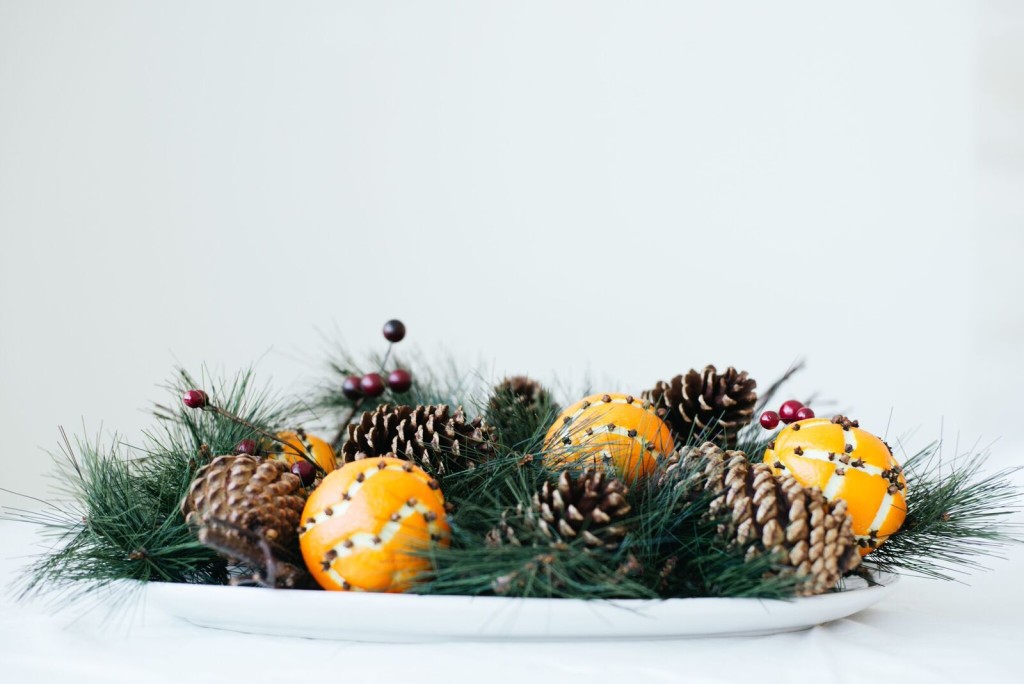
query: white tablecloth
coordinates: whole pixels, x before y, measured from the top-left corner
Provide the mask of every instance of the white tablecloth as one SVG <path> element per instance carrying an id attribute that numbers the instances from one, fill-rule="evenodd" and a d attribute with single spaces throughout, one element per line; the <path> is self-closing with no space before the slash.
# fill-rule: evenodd
<path id="1" fill-rule="evenodd" d="M 49 613 L 40 602 L 15 603 L 8 588 L 0 602 L 0 682 L 138 682 L 271 681 L 410 683 L 479 681 L 490 682 L 672 682 L 676 681 L 823 682 L 863 681 L 922 682 L 1024 682 L 1024 548 L 1012 548 L 1006 561 L 993 560 L 992 571 L 971 576 L 969 585 L 904 577 L 889 601 L 854 616 L 802 632 L 763 637 L 607 642 L 384 644 L 321 641 L 240 634 L 195 627 L 165 615 L 141 601 L 105 621 L 102 609 L 81 616 L 67 612 Z M 0 521 L 4 552 L 0 567 L 0 581 L 7 588 L 30 554 L 38 552 L 33 527 Z"/>

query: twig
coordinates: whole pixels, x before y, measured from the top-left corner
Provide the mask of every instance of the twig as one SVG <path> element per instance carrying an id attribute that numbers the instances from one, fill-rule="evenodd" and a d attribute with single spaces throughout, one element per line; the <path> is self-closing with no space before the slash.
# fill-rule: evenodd
<path id="1" fill-rule="evenodd" d="M 291 449 L 294 453 L 305 460 L 313 466 L 322 477 L 327 474 L 325 470 L 315 459 L 309 447 L 301 440 L 299 440 L 302 445 L 302 450 L 297 449 L 292 445 L 273 434 L 263 429 L 251 422 L 219 407 L 209 403 L 202 410 L 207 410 L 233 421 L 248 428 L 266 438 L 281 445 L 287 449 Z"/>
<path id="2" fill-rule="evenodd" d="M 763 408 L 768 405 L 772 398 L 783 385 L 796 373 L 804 369 L 805 365 L 805 359 L 800 358 L 795 361 L 783 375 L 773 383 L 761 397 L 755 409 L 755 413 L 760 413 Z"/>
<path id="3" fill-rule="evenodd" d="M 281 553 L 286 553 L 284 549 L 270 543 L 263 537 L 251 531 L 239 527 L 221 519 L 208 519 L 198 530 L 198 538 L 201 543 L 228 557 L 261 570 L 264 576 L 261 581 L 257 578 L 257 583 L 270 587 L 287 586 L 294 586 L 305 579 L 305 571 L 279 557 Z"/>

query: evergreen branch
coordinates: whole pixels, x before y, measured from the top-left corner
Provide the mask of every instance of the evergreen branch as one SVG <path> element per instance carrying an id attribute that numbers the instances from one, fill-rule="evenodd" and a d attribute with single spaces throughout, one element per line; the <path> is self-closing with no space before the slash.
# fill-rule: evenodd
<path id="1" fill-rule="evenodd" d="M 1021 525 L 1010 520 L 1021 508 L 1021 492 L 1010 479 L 1019 468 L 1004 469 L 988 475 L 982 472 L 988 454 L 984 451 L 968 454 L 952 463 L 942 463 L 940 443 L 935 442 L 914 455 L 903 465 L 908 484 L 908 510 L 904 525 L 866 559 L 882 571 L 898 572 L 902 571 L 948 581 L 970 570 L 984 569 L 980 559 L 987 557 L 1000 557 L 1000 549 L 1007 544 L 1022 542 Z"/>
<path id="2" fill-rule="evenodd" d="M 620 523 L 631 529 L 620 547 L 612 551 L 587 546 L 579 538 L 568 543 L 552 542 L 538 532 L 523 529 L 517 536 L 522 544 L 494 547 L 487 534 L 502 521 L 502 511 L 512 511 L 510 521 L 532 505 L 531 498 L 544 480 L 557 477 L 544 463 L 544 453 L 528 457 L 503 447 L 505 451 L 481 467 L 449 476 L 445 481 L 446 498 L 455 505 L 449 520 L 453 530 L 451 547 L 428 550 L 433 569 L 414 590 L 419 593 L 452 594 L 493 594 L 524 597 L 569 598 L 633 598 L 715 596 L 790 598 L 804 579 L 776 574 L 780 568 L 773 556 L 747 557 L 743 550 L 721 541 L 717 528 L 720 521 L 707 515 L 712 495 L 691 496 L 685 486 L 661 486 L 660 473 L 633 487 L 628 498 L 634 511 Z M 696 473 L 679 470 L 673 483 L 688 482 Z"/>
<path id="3" fill-rule="evenodd" d="M 146 433 L 142 446 L 129 445 L 114 437 L 111 446 L 104 447 L 99 440 L 78 439 L 74 447 L 62 429 L 64 441 L 54 459 L 56 463 L 56 501 L 40 514 L 6 510 L 6 518 L 36 524 L 55 542 L 53 549 L 27 570 L 18 587 L 21 598 L 46 593 L 66 594 L 73 601 L 119 580 L 186 582 L 220 584 L 230 579 L 225 560 L 200 542 L 185 521 L 179 507 L 198 469 L 218 453 L 229 453 L 240 440 L 253 437 L 253 430 L 219 414 L 158 407 L 159 429 Z M 220 403 L 262 431 L 279 427 L 291 418 L 292 407 L 252 388 L 250 370 L 227 382 L 208 382 L 210 394 Z M 183 390 L 200 384 L 181 370 L 175 383 L 168 386 L 177 401 Z"/>
<path id="4" fill-rule="evenodd" d="M 387 354 L 369 354 L 363 359 L 358 359 L 346 349 L 339 347 L 333 352 L 334 358 L 328 362 L 329 379 L 312 390 L 307 412 L 318 414 L 322 412 L 337 419 L 336 430 L 332 440 L 332 447 L 338 452 L 347 438 L 349 424 L 366 412 L 372 412 L 382 404 L 403 405 L 442 405 L 470 407 L 480 405 L 476 397 L 480 389 L 482 374 L 478 368 L 468 373 L 452 357 L 440 364 L 430 364 L 416 351 L 401 356 L 390 348 Z M 377 397 L 362 396 L 355 399 L 347 398 L 342 389 L 345 379 L 351 376 L 361 377 L 370 372 L 386 373 L 399 368 L 410 369 L 414 382 L 408 392 L 397 394 L 389 389 Z"/>
<path id="5" fill-rule="evenodd" d="M 549 428 L 561 412 L 561 407 L 546 390 L 541 389 L 531 403 L 527 403 L 513 391 L 512 387 L 503 384 L 494 389 L 483 408 L 485 419 L 490 426 L 494 427 L 501 442 L 511 449 L 527 453 L 532 453 L 542 448 L 544 438 Z"/>
<path id="6" fill-rule="evenodd" d="M 388 390 L 379 397 L 363 397 L 360 405 L 363 411 L 371 411 L 381 404 L 448 404 L 452 406 L 471 406 L 475 404 L 474 398 L 479 391 L 483 375 L 478 366 L 468 372 L 452 357 L 441 363 L 428 363 L 421 354 L 414 351 L 402 356 L 393 351 L 385 366 L 385 356 L 378 354 L 369 354 L 362 361 L 346 350 L 339 347 L 335 352 L 336 357 L 328 362 L 329 380 L 313 390 L 309 406 L 314 410 L 323 410 L 336 413 L 348 411 L 359 401 L 346 397 L 342 390 L 343 381 L 350 376 L 361 377 L 370 372 L 386 373 L 399 368 L 410 370 L 413 376 L 413 385 L 407 393 L 396 394 Z"/>

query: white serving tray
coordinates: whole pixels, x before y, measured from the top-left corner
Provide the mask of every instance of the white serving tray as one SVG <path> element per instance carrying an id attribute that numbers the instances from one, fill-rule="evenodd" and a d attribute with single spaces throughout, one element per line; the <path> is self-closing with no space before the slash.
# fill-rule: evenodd
<path id="1" fill-rule="evenodd" d="M 518 640 L 637 639 L 757 635 L 799 630 L 854 614 L 884 599 L 899 578 L 891 574 L 875 573 L 877 585 L 869 586 L 863 579 L 849 579 L 843 591 L 786 601 L 757 599 L 709 598 L 654 600 L 601 600 L 531 599 L 284 590 L 243 587 L 150 583 L 146 589 L 147 603 L 198 626 L 250 633 L 324 639 L 382 642 L 417 642 L 479 640 Z"/>

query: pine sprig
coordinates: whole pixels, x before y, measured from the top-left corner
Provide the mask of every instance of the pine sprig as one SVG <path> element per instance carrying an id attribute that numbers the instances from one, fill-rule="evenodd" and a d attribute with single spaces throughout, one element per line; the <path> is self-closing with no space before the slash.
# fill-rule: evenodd
<path id="1" fill-rule="evenodd" d="M 700 596 L 782 598 L 792 596 L 802 579 L 772 575 L 778 568 L 775 557 L 767 556 L 748 558 L 745 553 L 720 539 L 716 528 L 720 521 L 707 515 L 712 495 L 689 496 L 687 487 L 658 484 L 664 471 L 633 487 L 628 496 L 633 511 L 621 524 L 631 529 L 617 550 L 590 547 L 578 540 L 556 543 L 518 523 L 523 511 L 532 506 L 532 498 L 545 480 L 554 481 L 558 474 L 546 466 L 543 452 L 527 456 L 502 446 L 505 450 L 483 466 L 451 476 L 445 482 L 446 499 L 455 506 L 449 520 L 453 530 L 452 547 L 429 550 L 434 569 L 414 591 L 420 593 L 477 595 L 482 594 L 543 598 L 667 598 Z M 515 525 L 522 546 L 503 545 L 495 549 L 487 534 L 503 522 Z M 684 483 L 698 474 L 678 468 L 672 483 Z"/>
<path id="2" fill-rule="evenodd" d="M 580 540 L 552 545 L 538 536 L 525 539 L 538 545 L 493 547 L 487 540 L 488 533 L 501 521 L 503 512 L 531 506 L 531 498 L 544 480 L 551 480 L 556 476 L 543 463 L 543 456 L 525 456 L 519 452 L 507 451 L 477 469 L 457 474 L 445 482 L 446 497 L 455 507 L 448 520 L 453 530 L 451 548 L 431 548 L 424 553 L 431 559 L 433 568 L 413 590 L 418 593 L 450 595 L 493 595 L 546 598 L 654 598 L 658 593 L 641 584 L 623 570 L 622 554 L 588 547 Z"/>
<path id="3" fill-rule="evenodd" d="M 942 461 L 940 443 L 936 442 L 913 455 L 903 466 L 908 483 L 908 510 L 904 525 L 866 559 L 882 571 L 908 572 L 938 579 L 950 580 L 971 570 L 983 569 L 982 558 L 999 557 L 1001 548 L 1008 544 L 1023 541 L 1021 525 L 1010 520 L 1021 508 L 1021 491 L 1010 480 L 1019 467 L 986 474 L 983 470 L 987 455 L 984 451 L 968 454 L 948 463 Z"/>
<path id="4" fill-rule="evenodd" d="M 694 485 L 702 477 L 696 464 L 688 465 L 684 459 L 674 471 L 660 470 L 645 482 L 633 487 L 630 498 L 634 511 L 634 532 L 627 536 L 623 551 L 636 559 L 646 575 L 644 583 L 657 588 L 660 596 L 667 598 L 707 596 L 732 597 L 785 598 L 793 595 L 802 580 L 794 577 L 774 576 L 779 568 L 775 558 L 769 555 L 748 557 L 744 550 L 721 538 L 718 529 L 723 520 L 708 513 L 714 494 L 706 491 L 694 496 Z"/>
<path id="5" fill-rule="evenodd" d="M 475 398 L 480 390 L 483 374 L 479 367 L 468 370 L 451 357 L 442 363 L 428 363 L 421 354 L 414 351 L 404 354 L 393 352 L 389 354 L 370 353 L 361 359 L 342 347 L 333 351 L 333 357 L 327 364 L 329 376 L 325 382 L 314 388 L 308 407 L 312 411 L 333 416 L 343 416 L 354 411 L 371 411 L 381 404 L 448 404 L 453 407 L 461 405 L 468 407 L 476 404 Z M 344 380 L 351 376 L 361 377 L 374 371 L 383 374 L 399 368 L 412 369 L 413 384 L 408 392 L 396 394 L 388 390 L 379 397 L 365 397 L 355 400 L 348 398 L 342 390 Z"/>
<path id="6" fill-rule="evenodd" d="M 230 579 L 225 560 L 199 543 L 178 509 L 197 470 L 219 453 L 229 453 L 240 440 L 254 437 L 252 430 L 217 414 L 158 406 L 154 412 L 159 421 L 157 429 L 146 433 L 142 445 L 134 446 L 114 436 L 107 447 L 98 440 L 76 439 L 74 446 L 66 436 L 55 458 L 55 498 L 43 512 L 9 511 L 6 518 L 38 524 L 55 541 L 54 550 L 29 568 L 19 587 L 21 596 L 67 592 L 72 599 L 84 597 L 118 580 L 223 583 Z M 295 408 L 252 386 L 252 371 L 243 372 L 228 382 L 199 382 L 181 370 L 168 388 L 177 403 L 184 389 L 203 385 L 216 401 L 259 427 L 273 431 L 287 424 Z"/>
<path id="7" fill-rule="evenodd" d="M 62 489 L 71 494 L 73 501 L 51 505 L 43 515 L 26 512 L 10 517 L 40 524 L 57 545 L 57 550 L 32 567 L 22 582 L 20 594 L 24 597 L 44 592 L 69 592 L 72 598 L 81 598 L 117 579 L 213 583 L 224 577 L 224 565 L 216 555 L 198 543 L 181 520 L 168 513 L 173 501 L 182 497 L 190 479 L 186 470 L 180 471 L 178 481 L 173 483 L 166 473 L 159 473 L 159 483 L 167 489 L 155 496 L 150 465 L 133 457 L 129 449 L 118 444 L 115 436 L 115 446 L 103 447 L 99 442 L 79 441 L 73 446 L 67 438 L 62 446 L 56 473 Z"/>
<path id="8" fill-rule="evenodd" d="M 526 378 L 515 378 L 502 382 L 493 389 L 483 409 L 486 421 L 497 431 L 500 440 L 511 448 L 528 453 L 536 451 L 542 447 L 545 434 L 555 419 L 561 412 L 561 408 L 550 393 L 538 384 Z M 525 387 L 519 389 L 529 393 L 529 397 L 517 393 L 516 382 Z"/>
<path id="9" fill-rule="evenodd" d="M 206 369 L 198 379 L 183 369 L 178 369 L 172 382 L 164 386 L 172 400 L 170 406 L 155 404 L 152 414 L 159 420 L 159 431 L 146 433 L 150 446 L 158 453 L 192 453 L 199 456 L 199 446 L 206 445 L 212 455 L 230 453 L 239 442 L 245 439 L 256 439 L 261 436 L 243 423 L 247 422 L 272 432 L 285 428 L 295 421 L 305 406 L 274 396 L 267 387 L 258 388 L 254 386 L 254 373 L 252 369 L 245 370 L 229 380 L 215 380 Z M 212 403 L 230 413 L 242 418 L 243 422 L 235 421 L 213 412 L 192 410 L 182 406 L 181 397 L 186 390 L 202 387 L 209 395 Z"/>
<path id="10" fill-rule="evenodd" d="M 658 597 L 657 593 L 619 569 L 614 559 L 605 554 L 586 549 L 580 541 L 561 546 L 536 547 L 524 546 L 509 546 L 493 549 L 474 543 L 460 543 L 448 549 L 436 549 L 429 553 L 434 565 L 433 572 L 412 590 L 416 593 L 446 595 L 494 595 L 531 598 L 577 598 L 596 599 L 627 598 L 648 599 Z"/>

